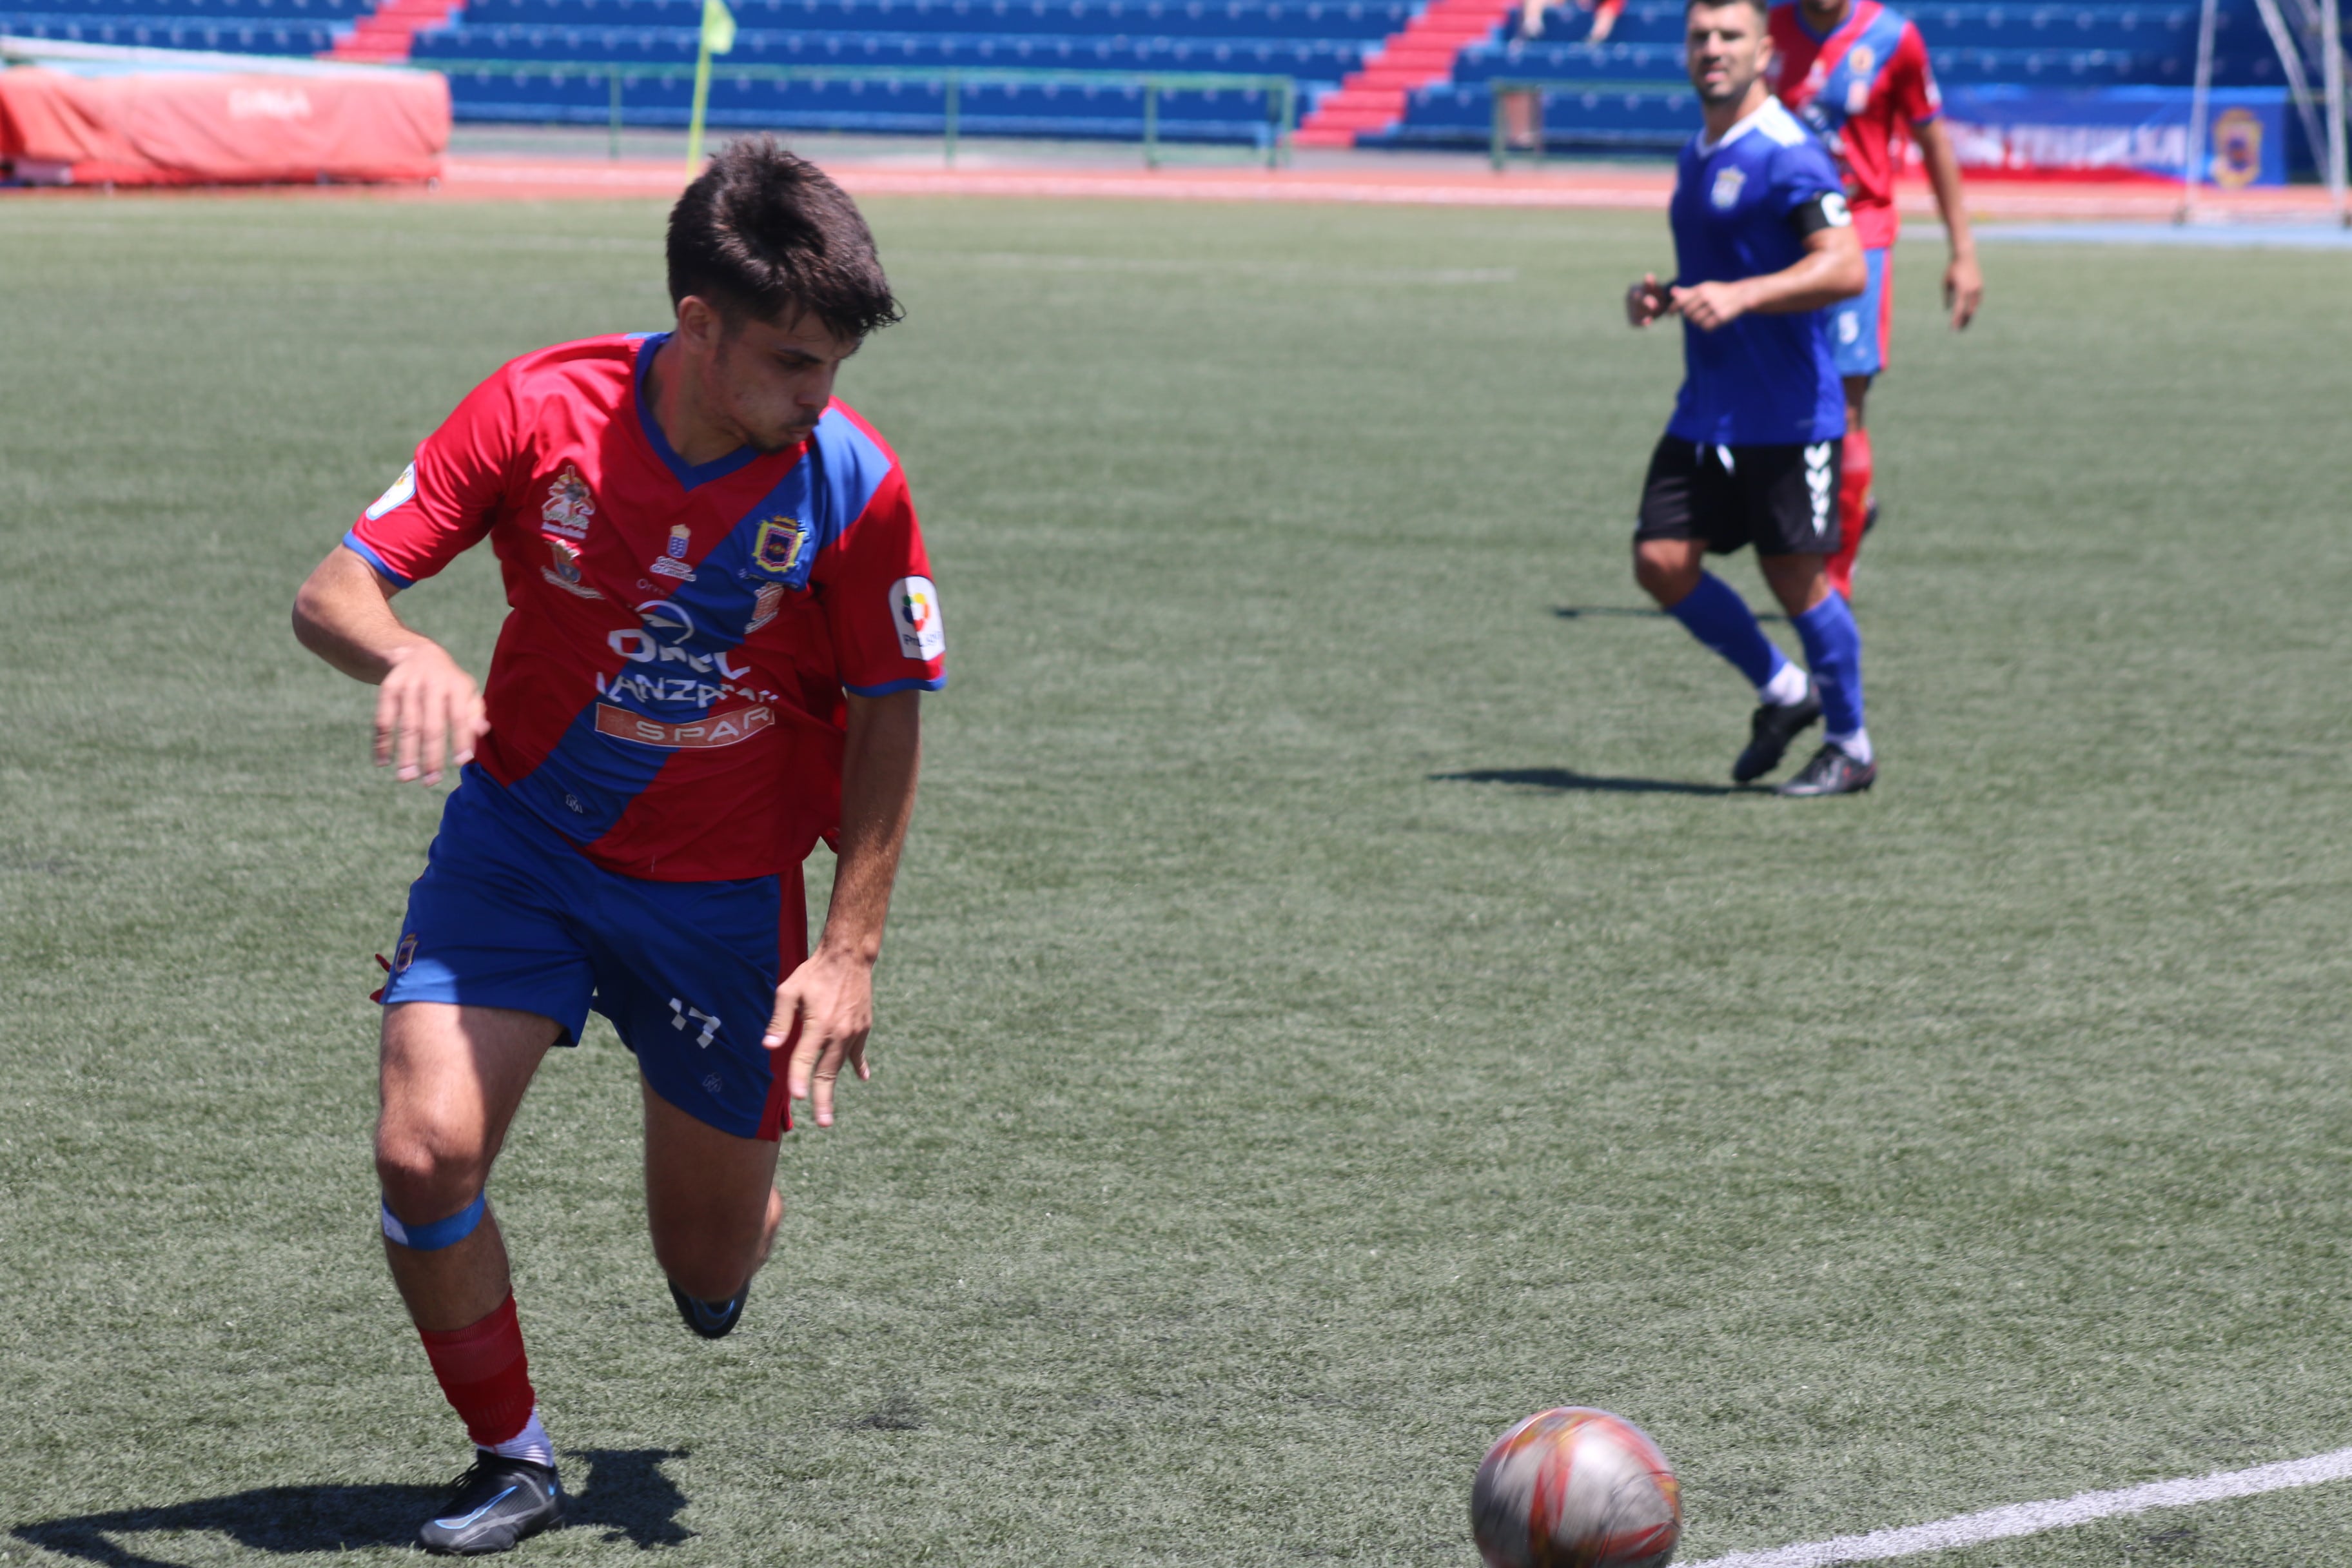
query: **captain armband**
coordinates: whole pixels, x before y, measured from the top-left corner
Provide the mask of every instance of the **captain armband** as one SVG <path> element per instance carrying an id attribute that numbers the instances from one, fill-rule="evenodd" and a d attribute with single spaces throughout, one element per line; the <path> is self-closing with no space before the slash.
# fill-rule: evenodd
<path id="1" fill-rule="evenodd" d="M 1845 197 L 1838 192 L 1825 192 L 1804 201 L 1790 214 L 1790 222 L 1801 239 L 1826 228 L 1851 227 L 1852 217 Z"/>

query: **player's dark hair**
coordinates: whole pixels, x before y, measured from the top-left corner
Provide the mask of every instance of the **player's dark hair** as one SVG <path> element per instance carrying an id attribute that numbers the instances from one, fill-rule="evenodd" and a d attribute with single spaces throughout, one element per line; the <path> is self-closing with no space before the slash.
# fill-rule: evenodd
<path id="1" fill-rule="evenodd" d="M 725 318 L 776 321 L 805 311 L 840 338 L 860 339 L 904 316 L 877 258 L 872 235 L 849 195 L 816 166 L 787 151 L 770 136 L 739 138 L 716 154 L 706 170 L 690 184 L 671 211 L 667 239 L 667 282 L 674 305 L 691 294 L 710 301 Z"/>
<path id="2" fill-rule="evenodd" d="M 1685 14 L 1700 5 L 1706 5 L 1712 7 L 1735 4 L 1744 4 L 1756 12 L 1760 22 L 1769 20 L 1769 0 L 1685 0 Z"/>

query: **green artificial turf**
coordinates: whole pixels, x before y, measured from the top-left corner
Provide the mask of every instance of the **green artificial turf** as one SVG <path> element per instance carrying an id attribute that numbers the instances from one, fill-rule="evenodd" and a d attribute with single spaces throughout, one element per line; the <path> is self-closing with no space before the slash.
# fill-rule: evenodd
<path id="1" fill-rule="evenodd" d="M 782 1155 L 791 1218 L 738 1334 L 706 1345 L 678 1327 L 643 1237 L 630 1060 L 604 1026 L 543 1070 L 497 1178 L 535 1372 L 581 1522 L 524 1549 L 526 1563 L 1099 1564 L 1469 1563 L 1465 1499 L 1484 1444 L 1546 1404 L 1604 1405 L 1654 1433 L 1685 1480 L 1688 1561 L 2352 1444 L 2347 1031 L 2352 555 L 2342 510 L 2352 299 L 2333 255 L 1995 247 L 1985 317 L 1959 339 L 1935 321 L 1933 244 L 1905 247 L 1895 365 L 1873 405 L 1885 518 L 1858 586 L 1882 783 L 1868 797 L 1803 804 L 1722 789 L 1749 695 L 1632 587 L 1624 564 L 1633 496 L 1680 368 L 1674 336 L 1624 329 L 1619 291 L 1669 250 L 1652 216 L 898 200 L 868 204 L 910 319 L 871 342 L 842 386 L 906 461 L 942 585 L 953 685 L 927 704 L 929 768 L 881 976 L 877 1079 Z M 365 695 L 292 644 L 293 588 L 449 406 L 501 359 L 554 339 L 663 324 L 658 206 L 114 199 L 0 205 L 0 1563 L 280 1563 L 394 1556 L 464 1450 L 385 1278 L 373 1236 L 372 986 L 439 804 L 368 768 Z M 1953 1552 L 1949 1564 L 2352 1564 L 2352 1485 L 2340 1484 Z M 478 668 L 499 611 L 488 563 L 471 559 L 400 604 Z"/>

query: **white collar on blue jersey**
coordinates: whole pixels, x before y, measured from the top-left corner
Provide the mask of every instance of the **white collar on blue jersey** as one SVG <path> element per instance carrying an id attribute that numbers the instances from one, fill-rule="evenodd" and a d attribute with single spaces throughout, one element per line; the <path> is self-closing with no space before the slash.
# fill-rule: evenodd
<path id="1" fill-rule="evenodd" d="M 1780 146 L 1795 146 L 1806 138 L 1805 131 L 1776 96 L 1768 96 L 1763 105 L 1728 128 L 1720 139 L 1711 142 L 1706 140 L 1703 130 L 1696 141 L 1696 150 L 1701 157 L 1710 156 L 1752 130 L 1759 131 Z"/>

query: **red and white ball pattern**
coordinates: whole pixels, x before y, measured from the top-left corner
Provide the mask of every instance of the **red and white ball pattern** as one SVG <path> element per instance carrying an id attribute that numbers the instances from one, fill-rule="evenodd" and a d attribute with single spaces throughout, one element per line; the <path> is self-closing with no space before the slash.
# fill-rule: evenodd
<path id="1" fill-rule="evenodd" d="M 1488 1568 L 1664 1568 L 1677 1545 L 1681 1525 L 1679 1485 L 1664 1454 L 1643 1432 L 1621 1417 L 1592 1408 L 1563 1407 L 1540 1412 L 1516 1425 L 1493 1445 L 1477 1471 L 1471 1501 L 1473 1536 Z"/>

